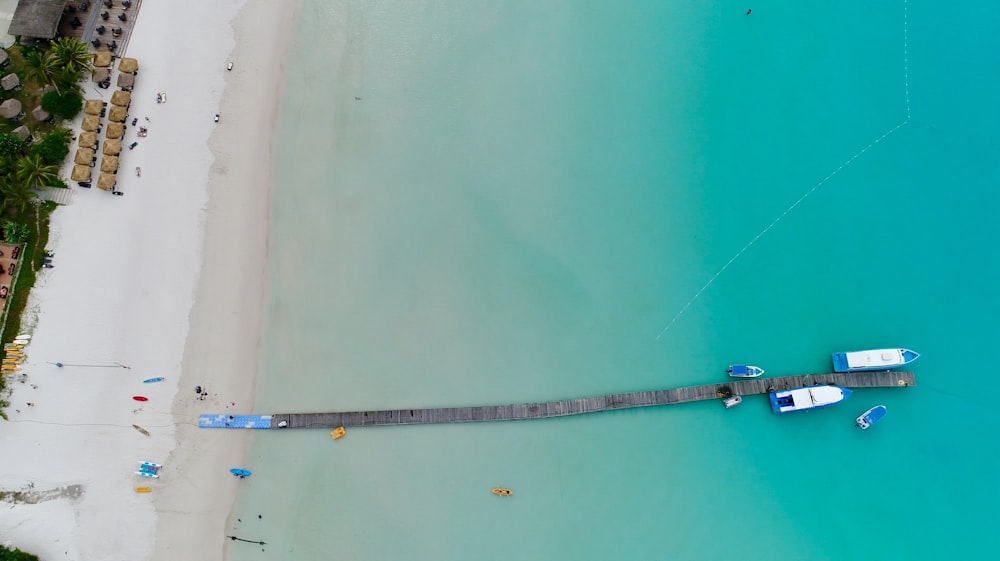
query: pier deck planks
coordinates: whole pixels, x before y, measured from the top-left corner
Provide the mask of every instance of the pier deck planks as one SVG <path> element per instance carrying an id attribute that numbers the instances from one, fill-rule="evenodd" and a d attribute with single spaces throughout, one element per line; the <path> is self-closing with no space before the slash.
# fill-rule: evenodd
<path id="1" fill-rule="evenodd" d="M 909 387 L 915 385 L 913 372 L 881 371 L 874 372 L 834 373 L 748 379 L 732 379 L 728 382 L 663 390 L 647 391 L 538 403 L 485 406 L 318 413 L 290 413 L 272 415 L 271 427 L 276 429 L 283 420 L 289 428 L 321 428 L 473 422 L 550 418 L 622 409 L 693 402 L 720 398 L 720 392 L 730 391 L 734 395 L 755 395 L 810 385 L 833 384 L 850 388 L 870 388 Z"/>

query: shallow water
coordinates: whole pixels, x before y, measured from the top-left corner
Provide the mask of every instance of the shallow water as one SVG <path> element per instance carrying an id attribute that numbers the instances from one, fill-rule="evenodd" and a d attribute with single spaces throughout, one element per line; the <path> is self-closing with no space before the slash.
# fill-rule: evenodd
<path id="1" fill-rule="evenodd" d="M 531 422 L 355 429 L 334 444 L 324 430 L 256 434 L 247 465 L 254 471 L 237 503 L 235 532 L 302 559 L 601 559 L 612 558 L 731 559 L 734 548 L 755 559 L 941 558 L 976 554 L 998 513 L 983 485 L 1000 463 L 995 447 L 981 446 L 992 405 L 979 389 L 979 357 L 996 337 L 998 263 L 990 258 L 997 178 L 997 75 L 981 68 L 982 52 L 996 52 L 998 10 L 990 3 L 973 8 L 915 2 L 849 2 L 836 8 L 765 1 L 750 16 L 721 2 L 547 3 L 426 2 L 418 4 L 304 1 L 277 132 L 267 312 L 257 406 L 260 413 L 513 403 L 698 384 L 721 379 L 729 362 L 759 363 L 772 375 L 828 371 L 830 352 L 899 345 L 922 351 L 915 389 L 858 390 L 844 405 L 808 414 L 774 417 L 762 396 L 728 412 L 715 402 Z M 888 406 L 889 417 L 866 433 L 853 427 L 854 417 L 878 402 Z M 256 548 L 232 546 L 231 559 L 256 558 Z M 515 489 L 509 500 L 489 494 L 495 484 Z"/>

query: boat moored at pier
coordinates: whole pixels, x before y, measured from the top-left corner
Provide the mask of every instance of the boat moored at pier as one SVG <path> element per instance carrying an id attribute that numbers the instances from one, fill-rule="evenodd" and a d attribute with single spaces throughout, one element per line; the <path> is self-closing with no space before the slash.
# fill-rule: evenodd
<path id="1" fill-rule="evenodd" d="M 913 350 L 901 349 L 880 349 L 850 352 L 839 352 L 832 355 L 833 366 L 835 372 L 847 372 L 887 370 L 907 365 L 918 359 L 921 355 Z"/>
<path id="2" fill-rule="evenodd" d="M 756 366 L 743 364 L 734 364 L 727 367 L 727 372 L 731 377 L 750 378 L 758 377 L 764 374 L 764 370 L 761 368 Z"/>
<path id="3" fill-rule="evenodd" d="M 773 412 L 777 414 L 781 414 L 822 408 L 837 404 L 851 395 L 851 390 L 835 385 L 816 385 L 769 393 L 769 396 Z"/>

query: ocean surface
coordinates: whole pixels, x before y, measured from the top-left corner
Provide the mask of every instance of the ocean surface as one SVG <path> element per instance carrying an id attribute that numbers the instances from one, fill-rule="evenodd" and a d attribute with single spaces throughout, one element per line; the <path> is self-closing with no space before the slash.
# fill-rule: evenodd
<path id="1" fill-rule="evenodd" d="M 830 352 L 897 345 L 919 350 L 915 389 L 860 390 L 837 408 L 776 417 L 762 396 L 731 410 L 712 402 L 528 422 L 354 429 L 334 443 L 325 430 L 273 431 L 254 435 L 231 531 L 266 547 L 233 542 L 229 559 L 365 560 L 666 559 L 677 561 L 979 558 L 1000 515 L 993 477 L 1000 467 L 990 356 L 998 337 L 1000 269 L 995 221 L 999 200 L 1000 7 L 994 2 L 850 1 L 838 3 L 757 1 L 747 5 L 718 1 L 301 1 L 298 28 L 285 73 L 276 137 L 267 303 L 255 413 L 268 413 L 520 403 L 724 381 L 728 363 L 749 361 L 776 375 L 830 371 Z M 853 427 L 856 415 L 883 402 L 889 417 L 865 433 Z M 515 490 L 508 500 L 489 493 L 498 484 Z"/>

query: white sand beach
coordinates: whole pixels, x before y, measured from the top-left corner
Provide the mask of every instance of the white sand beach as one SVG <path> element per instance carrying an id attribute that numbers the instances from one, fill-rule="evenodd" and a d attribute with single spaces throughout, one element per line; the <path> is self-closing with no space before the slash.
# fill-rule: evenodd
<path id="1" fill-rule="evenodd" d="M 8 423 L 0 420 L 0 491 L 23 491 L 19 499 L 0 501 L 0 535 L 5 542 L 46 559 L 220 559 L 225 554 L 228 517 L 239 482 L 227 470 L 241 463 L 247 436 L 237 431 L 198 430 L 197 415 L 206 412 L 251 412 L 267 245 L 267 208 L 271 175 L 270 136 L 277 107 L 281 63 L 294 15 L 292 3 L 261 0 L 143 0 L 125 56 L 138 58 L 139 68 L 130 114 L 150 130 L 147 137 L 136 139 L 137 126 L 128 129 L 123 143 L 140 142 L 134 150 L 123 152 L 118 187 L 125 196 L 74 186 L 74 202 L 54 212 L 49 249 L 55 252 L 54 268 L 41 271 L 22 329 L 32 334 L 21 383 L 13 381 Z M 133 474 L 142 460 L 163 464 L 159 480 Z M 109 99 L 112 92 L 87 84 L 85 97 Z M 202 385 L 209 394 L 205 401 L 195 400 L 194 386 Z M 167 92 L 167 103 L 156 104 L 156 92 Z M 145 385 L 142 380 L 162 376 L 165 381 Z M 152 487 L 150 494 L 134 492 L 140 485 Z M 135 394 L 149 397 L 145 403 L 132 400 Z M 146 428 L 151 436 L 142 435 L 132 424 Z"/>

